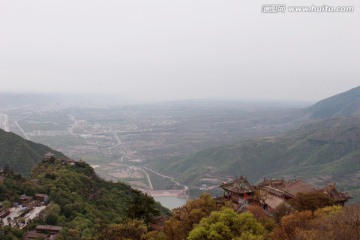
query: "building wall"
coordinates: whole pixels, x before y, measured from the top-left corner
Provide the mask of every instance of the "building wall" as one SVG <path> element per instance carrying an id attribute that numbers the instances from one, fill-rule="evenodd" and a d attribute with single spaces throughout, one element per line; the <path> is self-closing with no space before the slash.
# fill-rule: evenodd
<path id="1" fill-rule="evenodd" d="M 266 197 L 265 203 L 270 207 L 273 209 L 274 209 L 278 206 L 285 201 L 285 199 L 281 197 L 274 195 L 265 191 L 261 191 L 261 194 Z"/>

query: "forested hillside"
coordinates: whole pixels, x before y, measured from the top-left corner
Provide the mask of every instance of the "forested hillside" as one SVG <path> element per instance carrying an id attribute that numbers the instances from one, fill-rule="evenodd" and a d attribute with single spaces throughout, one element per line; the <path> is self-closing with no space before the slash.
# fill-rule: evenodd
<path id="1" fill-rule="evenodd" d="M 15 134 L 10 132 L 6 132 L 0 128 L 0 168 L 8 164 L 13 171 L 20 173 L 26 176 L 29 176 L 33 167 L 40 161 L 47 152 L 51 152 L 55 154 L 58 158 L 68 158 L 60 152 L 54 150 L 44 145 L 36 143 L 26 140 Z"/>
<path id="2" fill-rule="evenodd" d="M 21 177 L 17 174 L 9 174 L 4 180 L 0 182 L 0 201 L 6 201 L 12 203 L 19 201 L 21 195 L 33 196 L 37 193 L 47 194 L 51 200 L 50 205 L 40 214 L 39 218 L 23 229 L 23 233 L 34 229 L 36 225 L 55 225 L 63 227 L 60 239 L 94 239 L 102 236 L 103 232 L 114 224 L 123 224 L 127 223 L 136 224 L 146 229 L 149 223 L 156 217 L 162 214 L 167 214 L 168 210 L 164 208 L 150 197 L 138 191 L 123 183 L 114 183 L 105 181 L 97 177 L 93 169 L 86 163 L 82 161 L 71 163 L 65 162 L 58 159 L 53 162 L 43 162 L 37 165 L 31 178 L 27 179 Z"/>

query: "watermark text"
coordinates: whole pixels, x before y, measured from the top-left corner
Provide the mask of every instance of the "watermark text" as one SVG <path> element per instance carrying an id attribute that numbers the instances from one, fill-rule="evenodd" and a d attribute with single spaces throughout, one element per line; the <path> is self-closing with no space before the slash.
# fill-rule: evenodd
<path id="1" fill-rule="evenodd" d="M 284 4 L 264 4 L 261 9 L 262 13 L 352 13 L 356 10 L 354 6 L 342 6 L 320 5 L 298 6 L 292 6 Z"/>

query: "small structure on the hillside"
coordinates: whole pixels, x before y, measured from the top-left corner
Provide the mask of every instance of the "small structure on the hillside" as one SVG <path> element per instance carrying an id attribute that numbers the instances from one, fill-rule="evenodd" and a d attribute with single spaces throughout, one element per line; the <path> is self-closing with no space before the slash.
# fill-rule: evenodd
<path id="1" fill-rule="evenodd" d="M 283 178 L 281 179 L 271 179 L 265 178 L 264 177 L 263 182 L 262 182 L 257 185 L 257 187 L 261 187 L 268 186 L 275 188 L 280 188 L 285 186 L 286 182 Z"/>
<path id="2" fill-rule="evenodd" d="M 44 194 L 36 193 L 35 196 L 35 198 L 37 201 L 46 205 L 50 202 L 50 197 L 48 195 Z"/>
<path id="3" fill-rule="evenodd" d="M 48 162 L 53 163 L 55 161 L 56 157 L 53 153 L 49 152 L 45 154 L 43 158 L 43 162 Z"/>
<path id="4" fill-rule="evenodd" d="M 48 235 L 46 234 L 39 233 L 35 231 L 30 231 L 28 232 L 24 235 L 23 240 L 29 240 L 38 239 L 42 239 L 46 240 L 50 239 Z"/>
<path id="5" fill-rule="evenodd" d="M 316 188 L 300 179 L 296 180 L 285 181 L 284 179 L 265 179 L 261 183 L 256 186 L 259 192 L 260 197 L 259 201 L 262 206 L 267 209 L 274 209 L 278 206 L 285 201 L 295 198 L 298 193 L 306 193 L 316 191 Z"/>
<path id="6" fill-rule="evenodd" d="M 269 186 L 258 187 L 259 196 L 260 196 L 258 200 L 260 205 L 264 207 L 264 209 L 271 210 L 269 209 L 274 209 L 282 203 L 295 197 L 295 196 L 280 189 Z"/>
<path id="7" fill-rule="evenodd" d="M 224 198 L 228 200 L 232 200 L 234 202 L 238 202 L 241 200 L 251 200 L 253 197 L 255 193 L 255 189 L 248 181 L 246 177 L 241 176 L 239 179 L 238 176 L 235 180 L 227 183 L 223 183 L 219 186 L 225 191 L 224 194 Z"/>
<path id="8" fill-rule="evenodd" d="M 33 199 L 33 197 L 29 196 L 25 195 L 27 194 L 22 194 L 19 199 L 21 204 L 26 204 L 32 201 Z"/>
<path id="9" fill-rule="evenodd" d="M 316 191 L 316 188 L 312 185 L 300 179 L 296 179 L 298 180 L 291 180 L 285 183 L 285 186 L 281 188 L 278 189 L 280 189 L 295 196 L 299 193 L 307 193 Z"/>
<path id="10" fill-rule="evenodd" d="M 47 240 L 56 239 L 57 236 L 62 229 L 63 228 L 59 226 L 41 225 L 37 225 L 35 230 L 34 231 L 30 231 L 25 234 L 23 239 L 25 240 L 38 239 L 43 239 Z"/>
<path id="11" fill-rule="evenodd" d="M 36 228 L 36 232 L 40 233 L 49 234 L 53 235 L 59 233 L 62 229 L 62 227 L 60 226 L 43 225 L 42 225 L 37 225 Z"/>
<path id="12" fill-rule="evenodd" d="M 10 209 L 1 209 L 0 212 L 0 218 L 4 218 L 10 214 Z"/>
<path id="13" fill-rule="evenodd" d="M 73 159 L 68 159 L 67 162 L 69 165 L 75 165 L 75 164 L 77 161 Z"/>
<path id="14" fill-rule="evenodd" d="M 327 195 L 336 202 L 336 204 L 340 205 L 344 205 L 351 197 L 348 193 L 343 192 L 339 192 L 336 188 L 336 184 L 330 184 L 319 190 L 320 191 Z"/>
<path id="15" fill-rule="evenodd" d="M 264 178 L 263 182 L 259 183 L 257 186 L 258 188 L 269 187 L 277 189 L 282 190 L 287 193 L 295 196 L 297 194 L 300 192 L 302 193 L 306 193 L 315 191 L 316 189 L 314 186 L 300 179 L 291 180 L 287 181 L 283 179 L 268 179 Z"/>
<path id="16" fill-rule="evenodd" d="M 61 165 L 75 165 L 75 164 L 77 161 L 73 159 L 61 159 Z"/>

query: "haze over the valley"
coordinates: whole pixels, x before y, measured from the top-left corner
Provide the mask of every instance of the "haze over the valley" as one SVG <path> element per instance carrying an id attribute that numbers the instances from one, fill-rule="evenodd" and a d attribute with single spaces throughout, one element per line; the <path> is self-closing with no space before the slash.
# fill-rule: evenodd
<path id="1" fill-rule="evenodd" d="M 0 92 L 94 94 L 111 94 L 135 101 L 155 101 L 187 99 L 262 99 L 304 101 L 317 101 L 359 85 L 360 36 L 359 27 L 359 1 L 332 1 L 325 4 L 355 6 L 355 13 L 300 13 L 266 14 L 261 12 L 262 5 L 272 3 L 261 1 L 217 1 L 213 0 L 151 1 L 147 0 L 127 1 L 108 0 L 104 1 L 83 0 L 71 1 L 36 1 L 0 0 Z M 286 4 L 302 5 L 323 4 L 312 1 L 287 1 Z"/>

